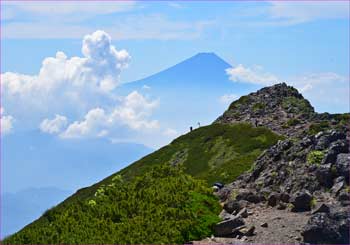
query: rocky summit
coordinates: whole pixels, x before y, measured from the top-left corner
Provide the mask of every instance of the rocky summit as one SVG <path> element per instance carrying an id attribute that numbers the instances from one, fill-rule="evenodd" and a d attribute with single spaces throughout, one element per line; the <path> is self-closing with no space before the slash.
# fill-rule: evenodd
<path id="1" fill-rule="evenodd" d="M 258 91 L 242 97 L 230 105 L 227 111 L 213 123 L 223 123 L 228 124 L 240 122 L 248 122 L 256 126 L 263 126 L 268 128 L 277 133 L 290 137 L 302 137 L 310 131 L 312 133 L 327 128 L 339 125 L 339 121 L 344 120 L 343 115 L 337 114 L 332 114 L 324 113 L 320 114 L 315 112 L 310 102 L 303 97 L 298 91 L 298 90 L 284 83 L 283 83 L 272 86 L 263 88 Z"/>
<path id="2" fill-rule="evenodd" d="M 266 126 L 274 131 L 287 137 L 263 152 L 257 159 L 250 170 L 216 192 L 223 206 L 220 216 L 223 220 L 215 226 L 215 236 L 194 243 L 207 243 L 211 244 L 222 243 L 238 244 L 247 243 L 287 243 L 291 244 L 308 243 L 349 244 L 350 210 L 349 165 L 350 161 L 349 142 L 349 114 L 337 115 L 315 113 L 309 102 L 302 97 L 297 90 L 284 84 L 278 84 L 243 97 L 232 103 L 224 115 L 218 118 L 215 123 L 227 123 L 248 122 L 257 126 Z"/>

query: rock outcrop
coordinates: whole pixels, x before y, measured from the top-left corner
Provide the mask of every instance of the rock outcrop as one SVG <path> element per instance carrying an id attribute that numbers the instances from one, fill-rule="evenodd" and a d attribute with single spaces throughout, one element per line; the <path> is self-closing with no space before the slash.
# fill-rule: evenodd
<path id="1" fill-rule="evenodd" d="M 248 122 L 258 127 L 262 126 L 267 127 L 279 134 L 285 136 L 285 140 L 281 140 L 258 157 L 250 171 L 240 176 L 233 182 L 227 185 L 216 193 L 222 202 L 226 215 L 237 214 L 244 208 L 247 213 L 252 214 L 243 219 L 245 226 L 256 226 L 254 236 L 236 240 L 225 240 L 225 242 L 244 243 L 317 243 L 349 244 L 350 215 L 350 189 L 349 184 L 350 162 L 349 139 L 350 141 L 349 114 L 339 114 L 333 115 L 326 113 L 320 114 L 316 113 L 308 101 L 295 89 L 285 84 L 277 84 L 242 97 L 231 104 L 229 108 L 215 123 L 225 123 Z"/>
<path id="2" fill-rule="evenodd" d="M 319 114 L 315 112 L 310 102 L 303 97 L 296 89 L 283 83 L 272 86 L 263 88 L 258 91 L 242 97 L 232 103 L 224 114 L 217 119 L 214 123 L 226 123 L 247 122 L 257 126 L 262 126 L 267 127 L 276 133 L 290 137 L 304 137 L 308 132 L 315 133 L 326 129 L 339 128 L 340 125 L 345 125 L 350 119 L 350 114 L 333 114 L 325 113 Z"/>
<path id="3" fill-rule="evenodd" d="M 290 242 L 323 243 L 347 243 L 349 239 L 348 229 L 350 224 L 349 213 L 349 171 L 349 143 L 346 137 L 346 133 L 334 130 L 328 130 L 320 133 L 315 136 L 307 136 L 301 139 L 288 139 L 281 141 L 266 151 L 258 158 L 250 172 L 242 175 L 235 181 L 221 189 L 217 194 L 223 203 L 224 210 L 228 213 L 239 213 L 242 208 L 254 213 L 257 208 L 263 212 L 280 210 L 281 219 L 286 221 L 286 227 L 291 213 L 298 213 L 305 219 L 300 219 L 300 224 L 299 236 L 295 236 Z M 253 225 L 257 227 L 266 221 L 258 218 L 255 222 L 250 224 L 245 221 L 244 225 Z M 262 242 L 251 237 L 250 242 Z M 263 242 L 273 242 L 273 240 L 267 240 Z M 277 236 L 274 242 L 279 242 Z"/>

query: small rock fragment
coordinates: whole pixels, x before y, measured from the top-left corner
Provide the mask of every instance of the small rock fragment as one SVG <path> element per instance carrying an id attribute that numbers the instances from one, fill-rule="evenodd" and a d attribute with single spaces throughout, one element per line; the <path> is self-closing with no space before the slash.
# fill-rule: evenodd
<path id="1" fill-rule="evenodd" d="M 248 213 L 246 208 L 244 208 L 240 211 L 239 212 L 236 216 L 239 217 L 239 216 L 243 218 L 247 218 L 248 217 Z"/>
<path id="2" fill-rule="evenodd" d="M 261 224 L 261 227 L 267 228 L 268 227 L 268 223 L 266 222 L 265 222 Z"/>

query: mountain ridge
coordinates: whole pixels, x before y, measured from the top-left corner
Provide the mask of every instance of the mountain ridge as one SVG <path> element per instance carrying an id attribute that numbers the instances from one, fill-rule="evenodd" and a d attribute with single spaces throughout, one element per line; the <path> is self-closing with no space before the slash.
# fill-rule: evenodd
<path id="1" fill-rule="evenodd" d="M 98 210 L 99 196 L 114 191 L 116 181 L 122 180 L 120 188 L 127 183 L 141 185 L 137 180 L 154 176 L 154 168 L 162 167 L 184 167 L 184 178 L 205 179 L 210 186 L 215 180 L 225 181 L 226 185 L 216 193 L 224 209 L 219 215 L 222 221 L 215 225 L 215 209 L 208 210 L 210 221 L 206 222 L 204 217 L 197 213 L 197 225 L 203 228 L 191 238 L 198 239 L 208 235 L 207 228 L 212 227 L 215 237 L 199 241 L 199 243 L 247 243 L 265 241 L 272 244 L 281 241 L 292 243 L 306 242 L 319 243 L 345 243 L 350 239 L 346 231 L 350 221 L 345 214 L 350 204 L 349 197 L 349 127 L 347 123 L 350 118 L 349 114 L 332 115 L 315 113 L 310 103 L 295 89 L 284 84 L 278 84 L 260 90 L 233 102 L 227 111 L 211 125 L 199 128 L 176 139 L 168 145 L 130 165 L 126 168 L 89 187 L 80 190 L 44 215 L 38 220 L 6 239 L 4 243 L 32 243 L 38 241 L 65 242 L 64 237 L 70 234 L 68 229 L 62 233 L 63 237 L 53 235 L 57 231 L 49 225 L 62 225 L 68 220 L 64 214 L 79 209 L 81 221 L 85 223 L 84 209 L 92 218 L 101 217 L 93 210 Z M 117 230 L 125 224 L 119 219 L 115 219 L 105 213 L 102 220 L 113 223 L 104 224 L 103 229 L 109 229 L 111 224 Z M 99 242 L 104 230 L 98 231 L 92 225 L 73 220 L 80 227 L 91 230 L 96 236 L 92 242 Z M 178 234 L 162 233 L 165 242 L 180 241 L 189 242 L 189 237 Z M 137 236 L 142 222 L 131 227 L 136 231 L 125 241 L 140 243 L 149 241 Z M 157 198 L 155 195 L 143 208 L 146 212 Z M 283 113 L 285 117 L 273 117 L 273 113 Z M 46 240 L 40 233 L 53 234 Z M 273 230 L 279 230 L 282 236 L 274 235 Z M 279 218 L 275 223 L 271 218 L 277 214 Z M 292 222 L 299 222 L 300 227 L 291 226 Z M 258 223 L 268 219 L 269 224 L 263 225 Z M 110 201 L 104 205 L 114 205 L 112 199 L 105 199 Z M 289 122 L 293 118 L 301 122 Z M 258 213 L 271 215 L 261 217 Z M 154 227 L 156 235 L 160 228 Z M 199 200 L 197 195 L 203 195 L 197 192 L 195 200 Z M 133 189 L 132 195 L 136 194 L 137 189 Z M 169 194 L 167 189 L 161 189 L 165 193 Z M 151 181 L 156 185 L 157 178 Z M 132 221 L 133 210 L 129 215 Z M 142 192 L 137 195 L 142 199 Z M 198 205 L 206 205 L 200 201 Z M 318 208 L 317 203 L 323 204 Z M 287 230 L 280 229 L 287 226 Z M 252 212 L 256 214 L 253 219 Z M 78 242 L 80 238 L 75 236 Z"/>

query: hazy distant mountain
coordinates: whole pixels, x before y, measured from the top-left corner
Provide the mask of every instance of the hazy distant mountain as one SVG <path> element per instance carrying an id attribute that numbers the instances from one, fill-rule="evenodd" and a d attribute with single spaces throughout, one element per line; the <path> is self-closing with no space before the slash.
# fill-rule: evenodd
<path id="1" fill-rule="evenodd" d="M 113 144 L 107 140 L 103 139 L 69 140 L 63 140 L 53 136 L 36 131 L 22 132 L 10 134 L 2 138 L 1 170 L 2 192 L 2 196 L 1 236 L 7 235 L 15 232 L 24 226 L 39 217 L 45 210 L 62 201 L 70 194 L 72 194 L 71 190 L 87 186 L 108 175 L 122 168 L 152 151 L 153 150 L 141 144 L 125 143 L 121 143 Z"/>
<path id="2" fill-rule="evenodd" d="M 198 53 L 196 55 L 160 72 L 140 80 L 126 84 L 117 89 L 121 92 L 126 94 L 134 90 L 142 91 L 160 99 L 160 107 L 155 113 L 156 118 L 166 122 L 168 126 L 180 129 L 187 129 L 190 124 L 195 124 L 200 121 L 203 124 L 209 124 L 215 119 L 217 115 L 227 108 L 228 102 L 223 104 L 220 98 L 224 95 L 242 95 L 258 89 L 256 85 L 245 84 L 241 83 L 235 83 L 229 80 L 225 70 L 232 66 L 214 53 Z M 181 115 L 181 120 L 176 120 L 175 115 Z"/>
<path id="3" fill-rule="evenodd" d="M 50 186 L 68 190 L 84 187 L 113 172 L 122 168 L 128 164 L 151 152 L 153 150 L 141 144 L 127 143 L 118 143 L 114 144 L 106 139 L 87 139 L 65 140 L 37 131 L 8 134 L 2 140 L 2 192 L 15 192 L 32 187 L 46 187 Z"/>
<path id="4" fill-rule="evenodd" d="M 47 187 L 45 188 L 31 188 L 27 189 L 14 193 L 5 193 L 1 195 L 2 204 L 1 235 L 2 238 L 17 231 L 37 218 L 42 215 L 44 211 L 52 207 L 63 200 L 69 195 L 73 193 L 72 192 L 51 187 Z"/>

